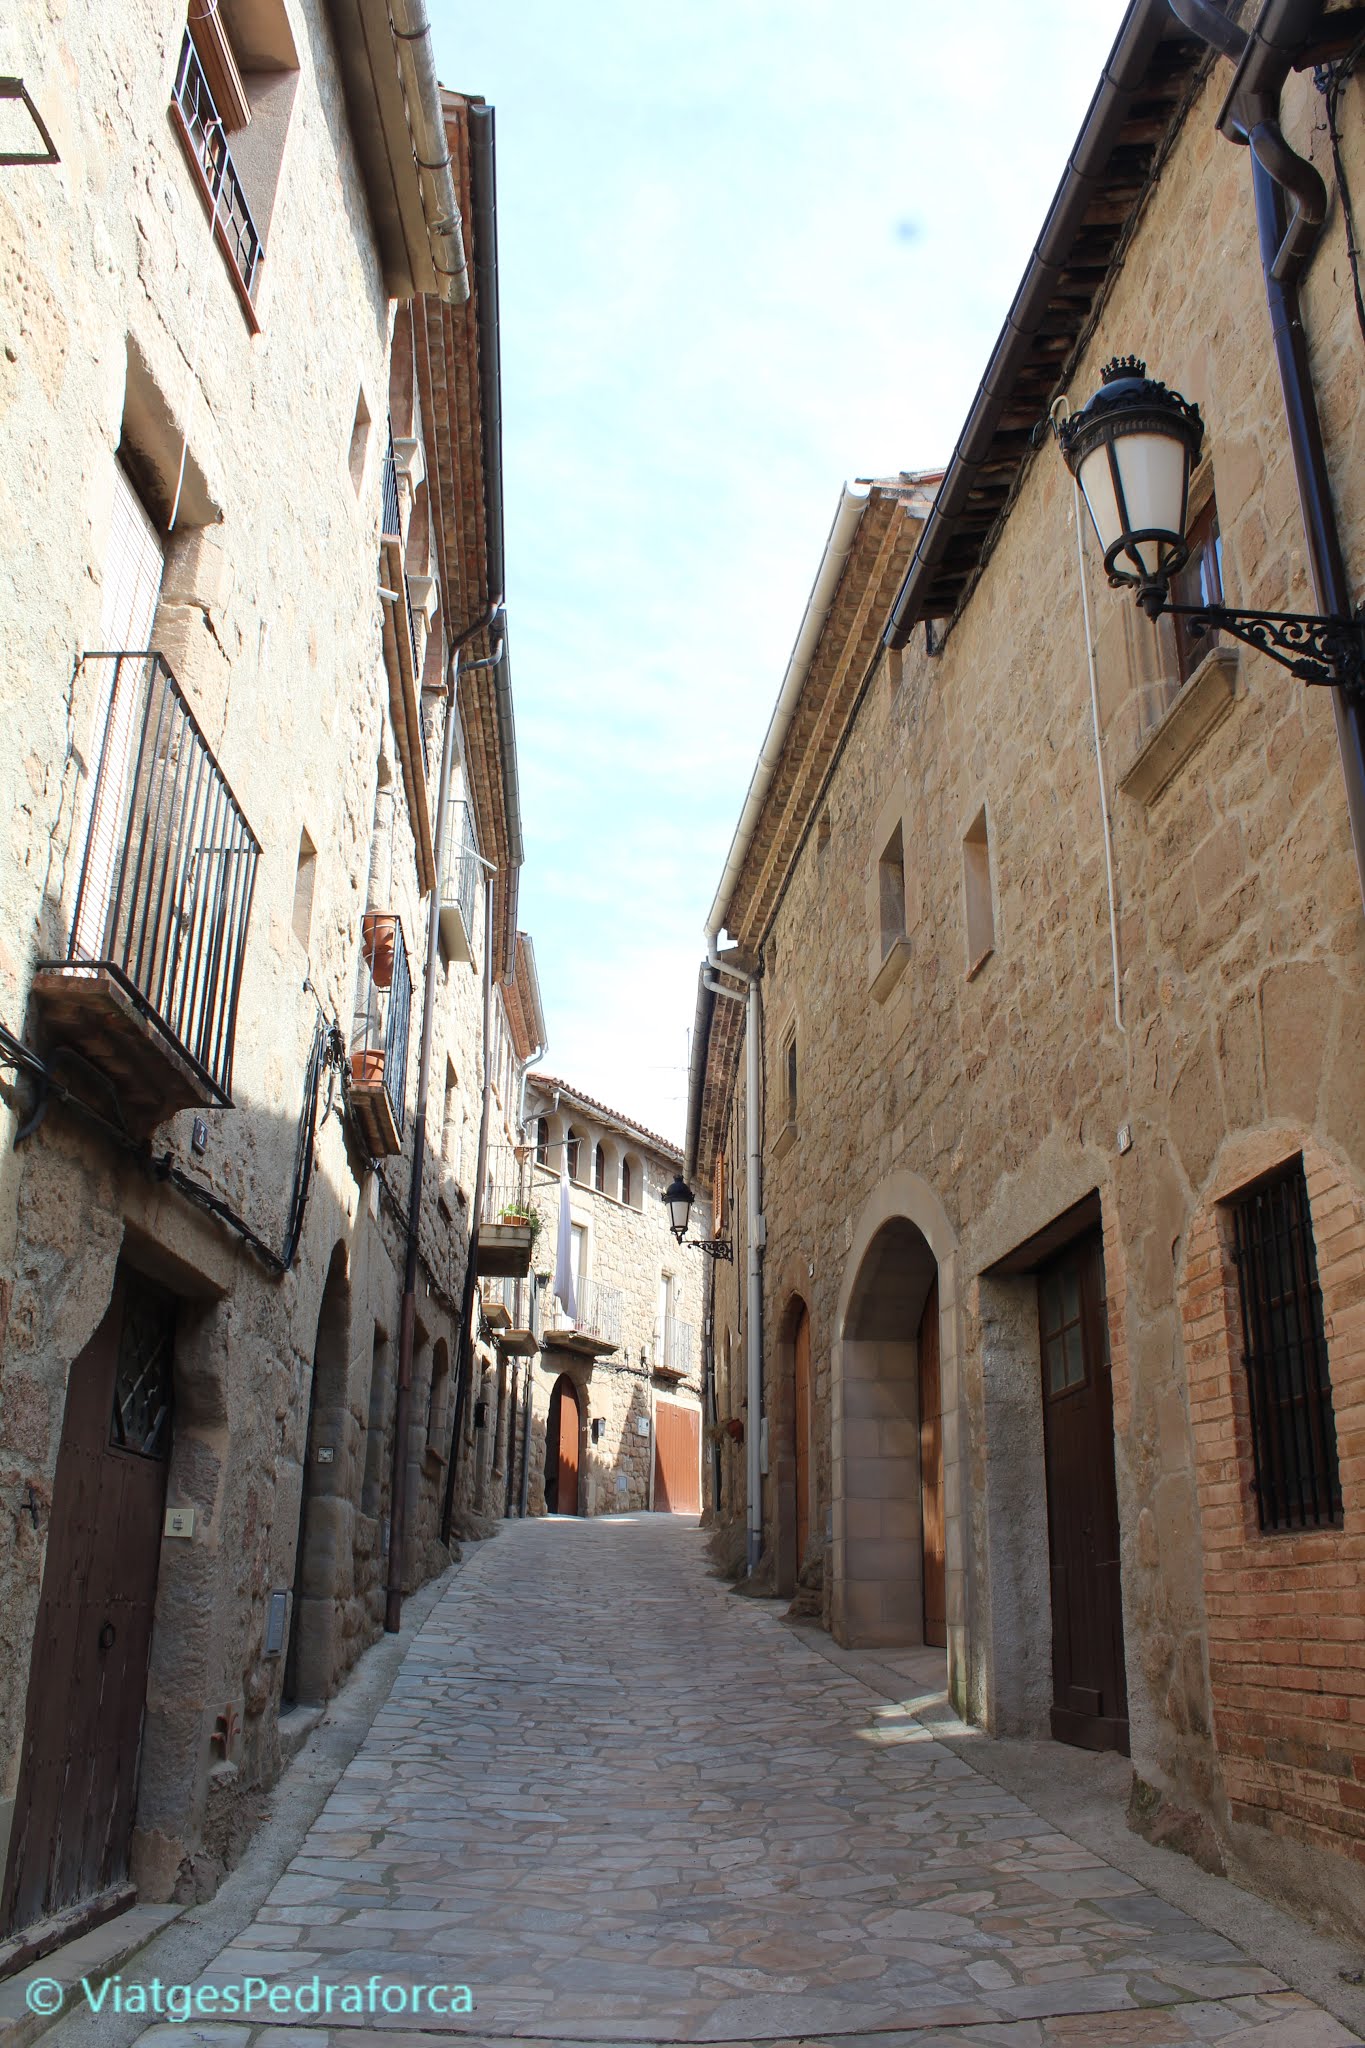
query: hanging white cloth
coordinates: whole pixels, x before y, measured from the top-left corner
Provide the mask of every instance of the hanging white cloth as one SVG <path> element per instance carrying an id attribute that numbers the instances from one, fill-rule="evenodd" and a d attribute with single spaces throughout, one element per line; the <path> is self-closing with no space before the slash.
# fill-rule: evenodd
<path id="1" fill-rule="evenodd" d="M 554 1292 L 571 1324 L 577 1320 L 576 1277 L 574 1270 L 573 1231 L 570 1210 L 570 1184 L 566 1146 L 561 1153 L 560 1198 L 554 1283 Z"/>

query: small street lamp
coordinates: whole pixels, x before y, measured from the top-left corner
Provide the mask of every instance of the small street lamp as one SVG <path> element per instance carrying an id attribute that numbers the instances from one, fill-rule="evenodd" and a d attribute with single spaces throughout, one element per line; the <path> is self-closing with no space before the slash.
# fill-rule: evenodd
<path id="1" fill-rule="evenodd" d="M 1365 625 L 1356 617 L 1256 611 L 1222 605 L 1184 605 L 1170 601 L 1169 582 L 1188 559 L 1187 524 L 1190 476 L 1202 444 L 1203 424 L 1198 407 L 1147 374 L 1145 362 L 1130 356 L 1114 359 L 1103 369 L 1101 386 L 1082 410 L 1059 421 L 1056 430 L 1063 457 L 1081 489 L 1098 537 L 1110 584 L 1135 589 L 1138 604 L 1153 620 L 1164 614 L 1186 618 L 1193 635 L 1219 630 L 1263 652 L 1307 683 L 1333 686 L 1365 699 Z"/>
<path id="2" fill-rule="evenodd" d="M 689 1226 L 691 1210 L 695 1199 L 692 1191 L 679 1173 L 661 1197 L 669 1213 L 670 1228 L 678 1244 L 700 1249 L 706 1257 L 733 1262 L 733 1244 L 726 1239 L 688 1240 L 686 1234 Z"/>

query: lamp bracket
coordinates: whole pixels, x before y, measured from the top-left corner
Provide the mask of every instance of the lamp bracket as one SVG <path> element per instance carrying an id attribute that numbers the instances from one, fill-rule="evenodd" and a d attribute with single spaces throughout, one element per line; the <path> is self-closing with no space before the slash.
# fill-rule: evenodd
<path id="1" fill-rule="evenodd" d="M 1165 614 L 1186 618 L 1194 635 L 1212 631 L 1222 632 L 1263 653 L 1308 684 L 1339 687 L 1349 695 L 1365 699 L 1365 619 L 1313 614 L 1262 612 L 1218 605 L 1190 606 L 1165 601 L 1145 607 L 1153 617 Z"/>
<path id="2" fill-rule="evenodd" d="M 732 1241 L 719 1238 L 703 1240 L 699 1239 L 683 1240 L 688 1247 L 701 1250 L 704 1256 L 728 1263 L 733 1263 L 734 1253 Z"/>

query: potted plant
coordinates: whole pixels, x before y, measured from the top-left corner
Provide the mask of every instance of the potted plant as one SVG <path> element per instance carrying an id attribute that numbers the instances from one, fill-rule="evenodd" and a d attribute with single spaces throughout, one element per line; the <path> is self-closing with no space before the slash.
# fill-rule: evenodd
<path id="1" fill-rule="evenodd" d="M 387 989 L 391 986 L 396 955 L 398 918 L 396 914 L 367 910 L 362 919 L 362 950 L 376 989 Z"/>
<path id="2" fill-rule="evenodd" d="M 350 1061 L 352 1077 L 355 1082 L 365 1084 L 376 1084 L 382 1082 L 384 1071 L 385 1057 L 383 1048 L 368 1048 L 351 1052 Z"/>
<path id="3" fill-rule="evenodd" d="M 533 1245 L 540 1229 L 540 1214 L 528 1204 L 512 1202 L 505 1205 L 500 1211 L 498 1217 L 499 1223 L 529 1228 Z"/>

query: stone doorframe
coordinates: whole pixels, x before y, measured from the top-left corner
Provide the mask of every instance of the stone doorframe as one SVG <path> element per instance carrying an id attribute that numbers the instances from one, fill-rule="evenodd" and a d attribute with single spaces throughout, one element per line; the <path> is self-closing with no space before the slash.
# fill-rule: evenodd
<path id="1" fill-rule="evenodd" d="M 852 1383 L 881 1376 L 881 1345 L 848 1334 L 857 1283 L 874 1242 L 887 1224 L 904 1223 L 918 1232 L 937 1266 L 939 1290 L 948 1673 L 951 1698 L 961 1698 L 966 1667 L 965 1506 L 960 1396 L 957 1238 L 940 1198 L 927 1182 L 906 1169 L 888 1174 L 870 1194 L 853 1226 L 840 1287 L 832 1347 L 831 1572 L 831 1629 L 844 1646 L 902 1646 L 922 1640 L 922 1621 L 892 1610 L 881 1592 L 886 1580 L 886 1546 L 880 1534 L 858 1516 L 851 1463 L 858 1454 L 847 1429 L 855 1422 Z M 908 1365 L 913 1365 L 916 1329 L 903 1333 Z"/>
<path id="2" fill-rule="evenodd" d="M 796 1480 L 798 1467 L 795 1404 L 795 1335 L 802 1312 L 811 1324 L 811 1309 L 804 1292 L 794 1286 L 784 1286 L 782 1310 L 777 1325 L 775 1351 L 776 1370 L 770 1389 L 770 1470 L 774 1496 L 771 1505 L 772 1526 L 768 1534 L 775 1556 L 775 1589 L 779 1596 L 789 1598 L 794 1594 L 802 1560 L 797 1554 L 796 1531 Z M 809 1469 L 811 1446 L 807 1444 L 807 1461 Z"/>

